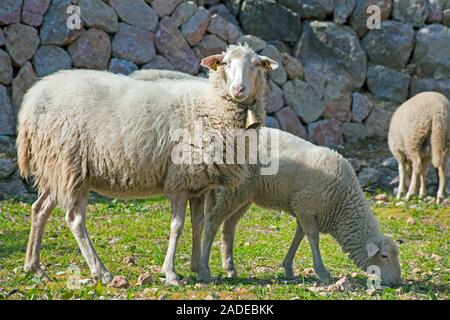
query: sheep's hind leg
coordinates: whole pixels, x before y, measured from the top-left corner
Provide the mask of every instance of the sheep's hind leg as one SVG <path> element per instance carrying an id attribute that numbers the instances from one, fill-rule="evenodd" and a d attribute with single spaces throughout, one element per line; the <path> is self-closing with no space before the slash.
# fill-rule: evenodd
<path id="1" fill-rule="evenodd" d="M 166 255 L 162 269 L 166 276 L 166 283 L 170 285 L 179 285 L 179 280 L 175 270 L 175 255 L 178 241 L 182 233 L 184 227 L 185 217 L 185 212 L 186 206 L 188 199 L 188 193 L 179 193 L 171 197 L 171 215 L 170 236 L 169 243 Z"/>
<path id="2" fill-rule="evenodd" d="M 242 206 L 246 195 L 244 195 L 239 189 L 238 194 L 221 194 L 222 201 L 218 204 L 214 203 L 217 201 L 209 201 L 208 198 L 214 198 L 214 193 L 209 192 L 207 202 L 212 202 L 216 205 L 207 206 L 205 214 L 205 222 L 201 250 L 201 263 L 197 278 L 198 281 L 212 281 L 209 265 L 209 260 L 212 244 L 219 227 L 224 220 Z"/>
<path id="3" fill-rule="evenodd" d="M 190 210 L 191 214 L 192 232 L 192 252 L 191 259 L 190 268 L 192 272 L 198 272 L 200 262 L 201 254 L 201 239 L 203 231 L 204 219 L 204 214 L 205 196 L 198 197 L 189 198 Z"/>
<path id="4" fill-rule="evenodd" d="M 85 219 L 87 204 L 87 194 L 85 196 L 78 198 L 67 212 L 66 215 L 66 221 L 70 228 L 88 265 L 93 276 L 99 279 L 105 284 L 110 283 L 112 279 L 112 275 L 104 266 L 96 252 L 90 240 L 85 223 Z"/>
<path id="5" fill-rule="evenodd" d="M 305 214 L 298 218 L 302 228 L 306 234 L 312 251 L 314 271 L 322 282 L 329 283 L 331 280 L 331 276 L 329 272 L 324 265 L 321 256 L 319 245 L 319 230 L 317 225 L 313 216 Z"/>
<path id="6" fill-rule="evenodd" d="M 397 159 L 398 163 L 399 179 L 399 183 L 397 195 L 397 199 L 398 199 L 402 198 L 406 191 L 406 165 L 405 157 L 403 155 Z"/>
<path id="7" fill-rule="evenodd" d="M 222 226 L 221 239 L 221 246 L 222 266 L 224 270 L 229 278 L 237 278 L 237 272 L 234 263 L 233 250 L 234 242 L 236 227 L 239 221 L 249 208 L 250 207 L 250 203 L 243 206 L 236 211 L 233 215 L 223 222 Z"/>
<path id="8" fill-rule="evenodd" d="M 447 164 L 446 160 L 444 160 L 440 166 L 438 167 L 439 185 L 439 186 L 437 194 L 436 203 L 442 203 L 444 196 L 446 184 L 446 168 Z M 449 156 L 445 157 L 443 158 L 446 159 Z"/>
<path id="9" fill-rule="evenodd" d="M 426 180 L 429 166 L 431 159 L 432 158 L 427 158 L 423 160 L 423 164 L 422 169 L 420 175 L 420 181 L 419 198 L 422 199 L 426 197 Z"/>
<path id="10" fill-rule="evenodd" d="M 27 272 L 35 272 L 39 276 L 47 280 L 45 273 L 40 266 L 40 249 L 42 237 L 47 221 L 52 211 L 56 207 L 56 202 L 48 191 L 44 191 L 32 205 L 31 228 L 27 247 L 25 264 L 24 269 Z"/>
<path id="11" fill-rule="evenodd" d="M 409 200 L 413 195 L 417 193 L 418 189 L 419 176 L 422 171 L 422 160 L 419 152 L 414 152 L 411 154 L 412 170 L 411 180 L 408 192 L 406 195 L 406 200 Z"/>
<path id="12" fill-rule="evenodd" d="M 293 239 L 289 249 L 283 261 L 282 266 L 284 267 L 285 271 L 285 277 L 289 279 L 294 279 L 293 264 L 294 258 L 299 246 L 305 235 L 299 221 L 297 219 L 297 225 L 295 235 Z"/>

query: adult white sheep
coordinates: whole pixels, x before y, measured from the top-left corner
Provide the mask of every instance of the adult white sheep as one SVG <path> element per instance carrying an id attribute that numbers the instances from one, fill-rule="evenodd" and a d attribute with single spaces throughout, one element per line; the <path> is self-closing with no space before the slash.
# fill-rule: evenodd
<path id="1" fill-rule="evenodd" d="M 393 114 L 390 124 L 388 138 L 389 148 L 398 162 L 399 174 L 399 184 L 397 197 L 401 198 L 405 192 L 407 175 L 412 170 L 409 189 L 406 195 L 407 201 L 413 195 L 417 193 L 418 181 L 420 176 L 420 186 L 419 197 L 423 198 L 426 194 L 426 178 L 430 161 L 437 170 L 439 178 L 439 186 L 436 200 L 437 204 L 443 201 L 445 191 L 447 159 L 450 153 L 450 104 L 448 99 L 442 94 L 435 92 L 424 92 L 416 95 L 403 103 Z"/>
<path id="2" fill-rule="evenodd" d="M 235 188 L 218 188 L 208 194 L 206 204 L 204 234 L 202 242 L 202 260 L 198 280 L 210 280 L 209 261 L 211 246 L 219 226 L 225 220 L 222 229 L 222 256 L 223 266 L 230 276 L 236 276 L 232 252 L 235 228 L 238 221 L 253 202 L 264 208 L 282 210 L 294 216 L 297 221 L 297 231 L 283 263 L 287 277 L 293 277 L 292 267 L 294 256 L 301 241 L 306 233 L 312 252 L 314 269 L 319 278 L 327 283 L 330 279 L 330 273 L 323 264 L 319 248 L 319 233 L 329 233 L 335 238 L 342 248 L 358 266 L 365 270 L 371 265 L 377 265 L 380 269 L 382 282 L 387 285 L 398 285 L 401 280 L 400 267 L 397 247 L 392 239 L 382 234 L 378 224 L 360 187 L 354 172 L 348 161 L 339 154 L 327 148 L 316 146 L 291 134 L 274 129 L 262 128 L 259 132 L 275 138 L 278 134 L 279 139 L 273 139 L 269 146 L 276 147 L 279 140 L 279 171 L 274 175 L 260 175 L 261 166 L 255 165 L 250 167 L 251 178 Z"/>
<path id="3" fill-rule="evenodd" d="M 19 114 L 17 143 L 19 168 L 23 177 L 33 176 L 40 196 L 32 207 L 31 229 L 26 255 L 25 270 L 43 274 L 39 262 L 40 243 L 45 224 L 52 210 L 58 205 L 66 211 L 66 220 L 75 237 L 93 275 L 108 283 L 112 277 L 96 254 L 88 235 L 85 224 L 88 191 L 95 191 L 101 194 L 121 198 L 140 198 L 163 193 L 172 195 L 172 218 L 169 244 L 163 270 L 169 283 L 176 283 L 178 278 L 173 264 L 177 241 L 183 229 L 187 197 L 199 196 L 194 212 L 199 212 L 194 230 L 200 230 L 203 223 L 203 193 L 216 186 L 239 184 L 247 174 L 246 166 L 240 164 L 216 163 L 173 163 L 172 150 L 178 145 L 171 135 L 183 128 L 193 134 L 195 123 L 199 122 L 205 130 L 212 129 L 225 135 L 228 128 L 245 128 L 246 115 L 250 109 L 262 121 L 264 114 L 261 100 L 264 86 L 264 71 L 277 68 L 277 62 L 263 56 L 259 56 L 247 46 L 232 46 L 224 53 L 202 59 L 202 65 L 215 71 L 207 82 L 181 80 L 140 81 L 124 76 L 99 71 L 81 70 L 62 71 L 44 78 L 32 87 L 26 95 Z M 200 246 L 200 235 L 196 244 Z"/>

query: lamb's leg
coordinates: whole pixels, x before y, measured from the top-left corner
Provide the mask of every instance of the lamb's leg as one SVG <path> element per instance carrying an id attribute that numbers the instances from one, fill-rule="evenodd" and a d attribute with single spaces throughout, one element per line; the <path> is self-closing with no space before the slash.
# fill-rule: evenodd
<path id="1" fill-rule="evenodd" d="M 198 272 L 200 262 L 201 254 L 201 239 L 203 231 L 204 219 L 204 212 L 205 196 L 201 196 L 199 197 L 193 197 L 189 198 L 190 209 L 191 213 L 192 233 L 192 251 L 190 267 L 192 272 Z"/>
<path id="2" fill-rule="evenodd" d="M 250 203 L 241 207 L 226 220 L 222 223 L 221 245 L 222 266 L 228 277 L 233 278 L 237 278 L 237 272 L 235 268 L 233 254 L 234 239 L 235 235 L 236 227 L 239 221 L 249 208 L 250 207 Z"/>
<path id="3" fill-rule="evenodd" d="M 425 198 L 426 194 L 426 180 L 429 166 L 431 159 L 432 158 L 425 158 L 427 159 L 423 159 L 423 164 L 422 169 L 420 173 L 420 181 L 419 198 L 421 199 Z"/>
<path id="4" fill-rule="evenodd" d="M 319 230 L 317 225 L 313 216 L 308 214 L 303 215 L 298 217 L 300 223 L 302 228 L 306 234 L 312 251 L 314 271 L 322 282 L 329 283 L 331 279 L 331 275 L 324 265 L 321 256 L 319 245 Z"/>
<path id="5" fill-rule="evenodd" d="M 112 279 L 112 275 L 105 267 L 96 252 L 91 242 L 86 228 L 85 219 L 87 204 L 87 195 L 79 198 L 66 213 L 66 221 L 69 226 L 90 269 L 91 274 L 96 278 L 100 279 L 105 284 L 109 283 Z"/>
<path id="6" fill-rule="evenodd" d="M 406 191 L 406 162 L 404 157 L 401 157 L 397 158 L 398 163 L 399 179 L 399 183 L 397 195 L 397 199 L 398 199 L 402 198 Z"/>
<path id="7" fill-rule="evenodd" d="M 438 203 L 442 203 L 444 196 L 446 184 L 446 175 L 447 161 L 445 160 L 443 160 L 441 166 L 438 167 L 439 185 L 436 201 Z M 444 157 L 444 159 L 447 159 L 447 157 Z"/>
<path id="8" fill-rule="evenodd" d="M 26 272 L 36 272 L 38 276 L 46 278 L 44 271 L 40 268 L 40 249 L 42 236 L 48 219 L 52 211 L 56 207 L 56 202 L 48 191 L 46 191 L 40 195 L 38 199 L 32 204 L 31 228 L 27 247 L 25 264 L 24 268 Z"/>
<path id="9" fill-rule="evenodd" d="M 417 193 L 419 178 L 419 176 L 422 170 L 422 160 L 419 152 L 412 152 L 411 157 L 412 167 L 412 171 L 411 180 L 408 192 L 406 195 L 406 200 L 409 200 L 413 195 Z"/>
<path id="10" fill-rule="evenodd" d="M 213 208 L 209 206 L 206 207 L 204 229 L 201 250 L 201 261 L 200 268 L 198 273 L 197 280 L 202 281 L 211 281 L 211 275 L 209 265 L 209 260 L 211 248 L 216 234 L 221 223 L 244 204 L 245 195 L 239 192 L 236 194 L 229 194 L 225 195 L 221 194 L 221 202 L 216 204 Z M 207 196 L 208 198 L 206 203 L 210 202 L 209 198 L 215 198 L 211 191 Z"/>
<path id="11" fill-rule="evenodd" d="M 188 198 L 188 194 L 183 192 L 184 193 L 179 193 L 171 197 L 171 215 L 170 236 L 169 243 L 166 255 L 162 269 L 166 276 L 166 283 L 171 285 L 175 285 L 179 284 L 178 277 L 175 270 L 175 256 L 177 244 L 180 237 L 182 233 L 184 227 L 185 217 L 185 211 Z"/>
<path id="12" fill-rule="evenodd" d="M 299 221 L 297 220 L 296 232 L 289 249 L 284 259 L 282 264 L 285 270 L 285 277 L 289 279 L 294 279 L 293 264 L 294 258 L 299 246 L 305 235 Z"/>

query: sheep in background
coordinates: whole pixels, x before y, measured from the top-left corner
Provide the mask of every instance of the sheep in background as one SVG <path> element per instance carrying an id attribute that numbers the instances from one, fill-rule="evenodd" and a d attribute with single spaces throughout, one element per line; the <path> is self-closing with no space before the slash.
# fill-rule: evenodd
<path id="1" fill-rule="evenodd" d="M 401 198 L 406 190 L 406 184 L 407 174 L 412 171 L 409 188 L 405 198 L 409 200 L 412 195 L 416 195 L 420 176 L 420 188 L 419 195 L 422 199 L 426 194 L 426 178 L 430 162 L 438 170 L 439 185 L 436 202 L 441 203 L 444 197 L 446 181 L 446 170 L 447 162 L 450 152 L 450 104 L 448 99 L 442 94 L 435 92 L 424 92 L 416 95 L 402 104 L 394 113 L 390 123 L 388 139 L 389 148 L 398 162 L 399 174 L 399 184 L 397 198 Z"/>
<path id="2" fill-rule="evenodd" d="M 250 166 L 251 177 L 239 186 L 231 188 L 218 188 L 208 194 L 206 203 L 204 233 L 202 244 L 202 261 L 198 279 L 210 281 L 209 260 L 211 247 L 218 228 L 222 222 L 222 258 L 223 266 L 230 276 L 237 276 L 233 260 L 233 242 L 236 224 L 253 202 L 264 208 L 286 211 L 297 219 L 297 231 L 283 263 L 287 277 L 293 278 L 293 259 L 299 245 L 306 233 L 312 252 L 314 269 L 320 280 L 328 282 L 331 275 L 323 264 L 319 248 L 319 233 L 329 233 L 335 238 L 342 248 L 359 267 L 365 270 L 372 265 L 377 265 L 380 269 L 382 282 L 387 285 L 397 285 L 402 281 L 397 247 L 392 239 L 382 234 L 376 219 L 372 212 L 351 166 L 346 159 L 336 152 L 324 147 L 319 147 L 288 133 L 276 129 L 262 128 L 259 134 L 266 134 L 272 138 L 277 131 L 279 135 L 279 171 L 274 175 L 260 175 L 261 165 Z M 271 141 L 270 145 L 273 149 L 276 145 Z"/>
<path id="3" fill-rule="evenodd" d="M 216 71 L 211 74 L 209 81 L 165 80 L 146 82 L 102 71 L 82 70 L 62 71 L 44 78 L 34 85 L 26 94 L 18 118 L 18 136 L 17 141 L 19 169 L 23 177 L 33 176 L 40 196 L 32 207 L 31 229 L 26 255 L 25 270 L 44 275 L 39 262 L 39 253 L 42 234 L 47 220 L 52 210 L 58 205 L 66 210 L 66 220 L 75 237 L 92 274 L 107 284 L 112 278 L 95 251 L 88 235 L 85 224 L 88 191 L 119 198 L 143 198 L 157 194 L 170 194 L 172 215 L 169 245 L 163 267 L 167 283 L 178 283 L 174 265 L 176 246 L 184 225 L 185 210 L 187 199 L 191 197 L 199 197 L 194 212 L 198 212 L 193 230 L 201 230 L 203 223 L 203 194 L 210 189 L 222 185 L 232 186 L 241 183 L 248 173 L 245 165 L 224 163 L 178 164 L 172 162 L 172 152 L 178 143 L 171 136 L 174 131 L 183 129 L 194 132 L 194 122 L 200 122 L 204 129 L 213 129 L 225 136 L 227 128 L 245 128 L 246 115 L 252 110 L 263 123 L 264 111 L 261 101 L 265 84 L 264 71 L 277 68 L 278 64 L 269 58 L 258 55 L 247 46 L 232 46 L 224 53 L 202 59 L 202 65 Z M 200 236 L 195 242 L 200 246 Z"/>
<path id="4" fill-rule="evenodd" d="M 133 72 L 128 76 L 137 80 L 151 81 L 158 80 L 163 79 L 161 80 L 167 79 L 178 80 L 182 79 L 189 80 L 208 81 L 207 79 L 195 76 L 185 73 L 177 71 L 168 70 L 154 69 L 144 69 L 138 70 Z"/>

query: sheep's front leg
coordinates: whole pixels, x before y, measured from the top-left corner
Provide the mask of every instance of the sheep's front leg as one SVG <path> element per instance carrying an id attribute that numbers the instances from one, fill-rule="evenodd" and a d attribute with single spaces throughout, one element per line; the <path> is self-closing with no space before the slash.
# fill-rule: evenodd
<path id="1" fill-rule="evenodd" d="M 249 208 L 251 204 L 246 204 L 238 210 L 222 224 L 221 246 L 222 266 L 224 270 L 229 278 L 237 278 L 237 272 L 234 263 L 233 252 L 234 242 L 236 227 L 239 221 Z"/>
<path id="2" fill-rule="evenodd" d="M 331 276 L 329 272 L 324 265 L 321 256 L 319 244 L 319 230 L 316 222 L 313 215 L 305 214 L 300 217 L 298 217 L 302 228 L 306 234 L 312 251 L 314 271 L 322 282 L 329 283 L 331 280 Z"/>
<path id="3" fill-rule="evenodd" d="M 166 255 L 162 269 L 166 276 L 166 283 L 171 285 L 175 285 L 179 284 L 178 277 L 175 270 L 175 255 L 178 241 L 182 233 L 184 227 L 185 217 L 185 211 L 188 198 L 188 193 L 179 193 L 171 197 L 171 215 L 170 236 L 169 243 Z"/>
<path id="4" fill-rule="evenodd" d="M 201 239 L 203 231 L 204 221 L 204 214 L 205 196 L 198 197 L 193 197 L 189 198 L 190 209 L 191 213 L 192 233 L 192 251 L 190 267 L 192 272 L 198 272 L 199 268 L 200 261 L 201 255 Z"/>
<path id="5" fill-rule="evenodd" d="M 297 225 L 295 235 L 293 239 L 289 249 L 284 259 L 282 264 L 285 270 L 285 274 L 286 278 L 290 279 L 294 279 L 293 264 L 294 258 L 299 246 L 305 235 L 299 221 L 297 219 Z"/>
<path id="6" fill-rule="evenodd" d="M 44 271 L 40 268 L 40 249 L 43 232 L 49 216 L 56 205 L 56 202 L 48 191 L 42 193 L 36 201 L 32 205 L 31 228 L 27 247 L 25 264 L 24 268 L 26 272 L 36 272 L 37 275 L 41 277 L 46 278 Z"/>
<path id="7" fill-rule="evenodd" d="M 98 256 L 89 238 L 85 222 L 85 214 L 87 206 L 87 196 L 78 199 L 66 213 L 66 221 L 70 228 L 89 267 L 92 275 L 96 278 L 100 279 L 104 284 L 111 282 L 112 276 L 110 272 L 105 267 Z"/>

